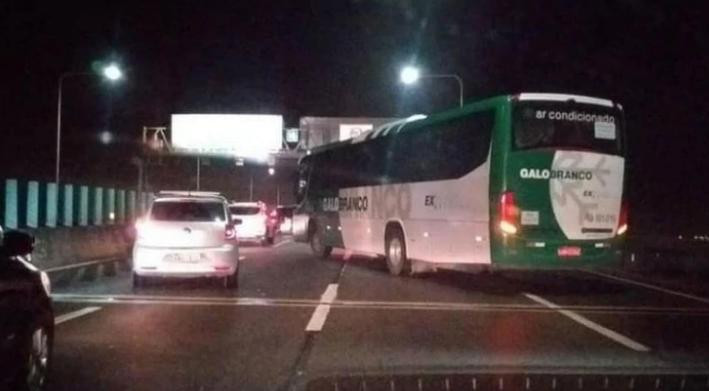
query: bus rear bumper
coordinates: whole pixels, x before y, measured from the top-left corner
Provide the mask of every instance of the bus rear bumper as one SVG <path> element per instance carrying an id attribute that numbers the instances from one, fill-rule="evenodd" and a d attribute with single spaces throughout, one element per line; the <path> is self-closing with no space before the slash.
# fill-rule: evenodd
<path id="1" fill-rule="evenodd" d="M 536 248 L 525 246 L 503 246 L 497 253 L 493 253 L 493 269 L 542 270 L 579 269 L 608 269 L 618 268 L 622 265 L 623 249 L 619 244 L 615 243 L 603 248 L 598 248 L 592 243 L 566 243 L 562 245 L 556 245 L 540 248 Z M 580 254 L 566 254 L 559 248 L 569 248 L 580 249 Z"/>

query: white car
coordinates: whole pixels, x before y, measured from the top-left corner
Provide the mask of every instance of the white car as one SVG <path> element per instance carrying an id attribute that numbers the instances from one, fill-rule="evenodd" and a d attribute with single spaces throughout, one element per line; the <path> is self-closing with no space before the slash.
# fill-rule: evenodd
<path id="1" fill-rule="evenodd" d="M 217 193 L 197 192 L 161 192 L 152 203 L 146 216 L 136 223 L 136 239 L 133 249 L 133 286 L 138 287 L 144 284 L 146 278 L 155 277 L 208 277 L 221 278 L 226 289 L 238 287 L 239 251 L 236 235 L 236 225 L 229 214 L 227 200 Z"/>
<path id="2" fill-rule="evenodd" d="M 262 244 L 272 243 L 273 237 L 268 228 L 268 217 L 265 204 L 261 202 L 237 202 L 229 205 L 229 209 L 232 219 L 241 221 L 236 233 L 238 240 L 251 241 L 257 241 Z"/>

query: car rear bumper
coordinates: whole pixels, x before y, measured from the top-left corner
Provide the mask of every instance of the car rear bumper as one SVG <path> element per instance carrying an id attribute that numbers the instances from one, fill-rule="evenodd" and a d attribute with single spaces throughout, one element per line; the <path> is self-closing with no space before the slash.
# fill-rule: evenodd
<path id="1" fill-rule="evenodd" d="M 237 238 L 245 240 L 252 239 L 263 238 L 267 235 L 267 230 L 265 225 L 261 226 L 237 226 Z"/>
<path id="2" fill-rule="evenodd" d="M 230 244 L 214 248 L 159 248 L 139 246 L 134 246 L 133 253 L 133 272 L 140 276 L 187 277 L 220 277 L 233 274 L 238 268 L 239 251 L 237 246 Z"/>

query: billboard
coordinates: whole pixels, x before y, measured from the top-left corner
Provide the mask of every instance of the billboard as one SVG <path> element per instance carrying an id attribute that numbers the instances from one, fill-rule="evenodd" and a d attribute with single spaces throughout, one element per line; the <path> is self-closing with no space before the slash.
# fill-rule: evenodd
<path id="1" fill-rule="evenodd" d="M 283 125 L 282 115 L 230 114 L 172 114 L 171 119 L 171 143 L 175 152 L 188 154 L 220 156 L 229 156 L 253 160 L 266 161 L 270 153 L 282 149 Z"/>
<path id="2" fill-rule="evenodd" d="M 384 124 L 399 120 L 399 118 L 365 117 L 302 117 L 300 120 L 300 129 L 304 145 L 308 150 L 322 145 L 345 140 L 356 137 L 365 132 L 375 129 Z"/>
<path id="3" fill-rule="evenodd" d="M 340 124 L 339 129 L 339 133 L 340 135 L 339 140 L 342 141 L 352 138 L 354 138 L 365 132 L 369 131 L 373 129 L 373 124 Z"/>

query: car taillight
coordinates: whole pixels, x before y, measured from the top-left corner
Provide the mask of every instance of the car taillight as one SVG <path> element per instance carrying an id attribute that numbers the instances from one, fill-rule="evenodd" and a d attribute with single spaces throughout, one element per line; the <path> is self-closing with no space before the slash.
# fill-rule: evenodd
<path id="1" fill-rule="evenodd" d="M 626 203 L 622 203 L 621 207 L 618 226 L 616 233 L 618 235 L 622 235 L 627 232 L 628 226 L 628 208 Z"/>
<path id="2" fill-rule="evenodd" d="M 225 229 L 225 239 L 229 240 L 233 240 L 236 239 L 236 229 L 234 225 L 232 224 L 228 224 Z"/>
<path id="3" fill-rule="evenodd" d="M 519 208 L 517 207 L 514 193 L 510 191 L 502 193 L 500 200 L 500 221 L 499 226 L 501 231 L 506 234 L 516 234 L 518 229 L 517 226 L 519 214 Z"/>

